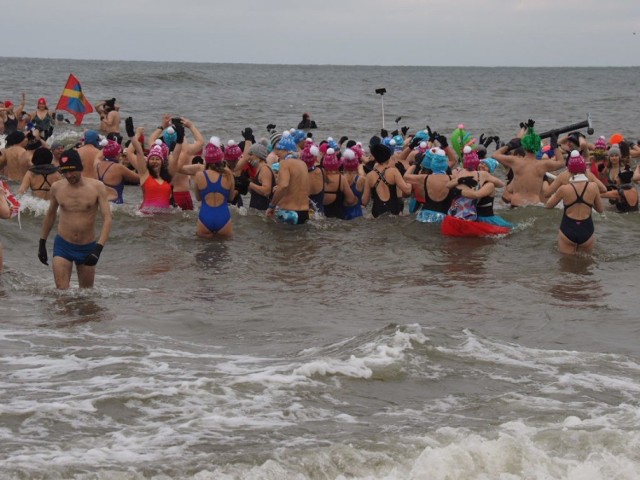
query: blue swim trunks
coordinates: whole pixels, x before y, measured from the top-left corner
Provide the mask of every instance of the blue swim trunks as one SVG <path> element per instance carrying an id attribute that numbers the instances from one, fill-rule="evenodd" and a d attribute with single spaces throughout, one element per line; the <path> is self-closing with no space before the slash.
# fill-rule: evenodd
<path id="1" fill-rule="evenodd" d="M 280 220 L 281 222 L 294 225 L 298 224 L 303 224 L 307 222 L 309 218 L 309 211 L 300 211 L 286 210 L 278 208 L 275 213 L 276 218 Z"/>
<path id="2" fill-rule="evenodd" d="M 57 256 L 76 263 L 77 264 L 83 264 L 88 255 L 94 251 L 97 243 L 95 241 L 88 244 L 82 245 L 74 244 L 67 241 L 58 235 L 55 236 L 53 251 L 53 257 Z"/>

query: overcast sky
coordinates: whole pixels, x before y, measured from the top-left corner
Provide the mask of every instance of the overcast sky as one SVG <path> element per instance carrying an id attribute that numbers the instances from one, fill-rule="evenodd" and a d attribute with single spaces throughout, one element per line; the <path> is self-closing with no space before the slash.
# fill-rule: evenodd
<path id="1" fill-rule="evenodd" d="M 640 66 L 640 0 L 432 0 L 323 0 L 317 1 L 285 0 L 90 0 L 23 1 L 6 2 L 2 9 L 3 27 L 0 31 L 0 56 L 86 59 L 293 64 L 478 66 Z"/>

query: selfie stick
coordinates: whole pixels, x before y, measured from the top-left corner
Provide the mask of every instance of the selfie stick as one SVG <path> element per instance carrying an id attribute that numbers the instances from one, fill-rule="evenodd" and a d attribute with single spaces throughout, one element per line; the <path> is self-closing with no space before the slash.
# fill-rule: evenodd
<path id="1" fill-rule="evenodd" d="M 381 94 L 382 112 L 382 127 L 384 130 L 385 126 L 384 111 L 384 96 L 385 95 Z"/>
<path id="2" fill-rule="evenodd" d="M 552 133 L 561 134 L 584 128 L 587 128 L 587 133 L 590 135 L 594 133 L 591 117 L 589 112 L 586 120 L 581 122 L 576 123 L 545 132 L 539 134 L 542 139 L 550 137 Z"/>

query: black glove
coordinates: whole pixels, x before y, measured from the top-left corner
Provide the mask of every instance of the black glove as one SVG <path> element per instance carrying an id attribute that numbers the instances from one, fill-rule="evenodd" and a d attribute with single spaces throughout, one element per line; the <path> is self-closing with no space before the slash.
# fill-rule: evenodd
<path id="1" fill-rule="evenodd" d="M 185 132 L 184 124 L 180 123 L 174 125 L 174 128 L 176 132 L 177 137 L 176 140 L 176 144 L 181 144 L 184 142 Z"/>
<path id="2" fill-rule="evenodd" d="M 382 139 L 383 138 L 389 137 L 388 136 L 388 131 L 384 129 L 381 129 L 380 131 Z"/>
<path id="3" fill-rule="evenodd" d="M 465 185 L 471 188 L 477 187 L 478 183 L 476 179 L 470 176 L 466 176 L 464 177 L 459 177 L 457 181 L 458 185 Z"/>
<path id="4" fill-rule="evenodd" d="M 270 132 L 276 128 L 276 126 L 277 125 L 269 123 L 271 124 L 266 125 L 268 126 L 266 127 L 268 132 Z"/>
<path id="5" fill-rule="evenodd" d="M 39 241 L 38 256 L 39 260 L 45 265 L 48 265 L 48 256 L 46 248 L 46 239 L 40 239 Z"/>
<path id="6" fill-rule="evenodd" d="M 104 246 L 98 243 L 97 243 L 95 248 L 94 251 L 87 256 L 84 261 L 83 264 L 89 266 L 95 266 L 98 262 L 101 252 Z"/>
<path id="7" fill-rule="evenodd" d="M 448 143 L 446 137 L 443 135 L 438 135 L 437 137 L 437 141 L 438 141 L 442 149 L 446 149 L 448 147 Z"/>
<path id="8" fill-rule="evenodd" d="M 250 181 L 251 180 L 247 177 L 249 176 L 241 175 L 242 176 L 234 177 L 235 184 L 235 188 L 238 192 L 239 194 L 244 195 L 248 194 L 248 189 Z"/>
<path id="9" fill-rule="evenodd" d="M 598 163 L 597 168 L 598 172 L 602 172 L 604 170 L 605 166 L 605 164 L 603 163 L 599 164 Z"/>
<path id="10" fill-rule="evenodd" d="M 429 140 L 430 142 L 434 142 L 436 139 L 438 135 L 437 132 L 432 132 L 432 131 L 428 125 L 427 124 L 426 129 L 427 131 L 429 136 Z"/>
<path id="11" fill-rule="evenodd" d="M 246 127 L 241 133 L 242 137 L 247 141 L 251 141 L 252 143 L 256 143 L 254 135 L 251 127 Z"/>
<path id="12" fill-rule="evenodd" d="M 535 121 L 532 119 L 528 119 L 526 126 L 529 128 L 533 128 L 535 124 Z"/>
<path id="13" fill-rule="evenodd" d="M 132 117 L 127 117 L 125 120 L 125 124 L 126 132 L 129 138 L 131 138 L 135 136 L 135 129 L 133 123 Z"/>
<path id="14" fill-rule="evenodd" d="M 486 139 L 484 136 L 484 134 L 480 134 L 479 139 L 479 143 L 484 146 L 486 147 L 488 144 L 489 143 L 485 144 L 485 142 L 486 142 L 492 138 L 490 136 L 489 139 Z"/>
<path id="15" fill-rule="evenodd" d="M 491 137 L 493 141 L 494 141 L 496 145 L 496 149 L 498 149 L 502 147 L 503 145 L 501 141 L 499 136 L 495 136 Z"/>
<path id="16" fill-rule="evenodd" d="M 418 137 L 413 137 L 413 138 L 409 144 L 409 147 L 412 149 L 416 149 L 414 148 L 418 147 L 421 142 L 421 139 Z"/>
<path id="17" fill-rule="evenodd" d="M 408 131 L 409 131 L 410 128 L 407 126 L 403 126 L 401 129 L 401 131 L 404 137 L 405 136 L 406 136 Z"/>
<path id="18" fill-rule="evenodd" d="M 508 151 L 514 150 L 520 147 L 521 146 L 521 142 L 520 138 L 513 138 L 507 143 L 508 149 Z"/>
<path id="19" fill-rule="evenodd" d="M 558 133 L 554 130 L 553 130 L 550 135 L 550 146 L 552 150 L 554 150 L 558 148 Z"/>
<path id="20" fill-rule="evenodd" d="M 520 126 L 521 129 L 525 129 L 527 128 L 527 124 L 523 123 L 525 122 L 520 122 L 519 126 Z"/>
<path id="21" fill-rule="evenodd" d="M 345 142 L 348 141 L 348 137 L 346 136 L 342 136 L 339 141 L 338 143 L 341 145 Z"/>

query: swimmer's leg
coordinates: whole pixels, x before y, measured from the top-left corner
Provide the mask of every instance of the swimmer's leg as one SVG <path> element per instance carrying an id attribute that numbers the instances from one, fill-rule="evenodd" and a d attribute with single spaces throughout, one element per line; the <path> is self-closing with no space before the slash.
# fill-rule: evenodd
<path id="1" fill-rule="evenodd" d="M 59 256 L 53 256 L 53 269 L 54 277 L 56 288 L 61 289 L 68 289 L 70 285 L 70 280 L 72 272 L 73 263 L 71 261 Z"/>
<path id="2" fill-rule="evenodd" d="M 90 266 L 82 264 L 77 264 L 76 267 L 78 277 L 79 287 L 82 288 L 91 288 L 94 286 L 95 274 L 96 266 Z"/>

